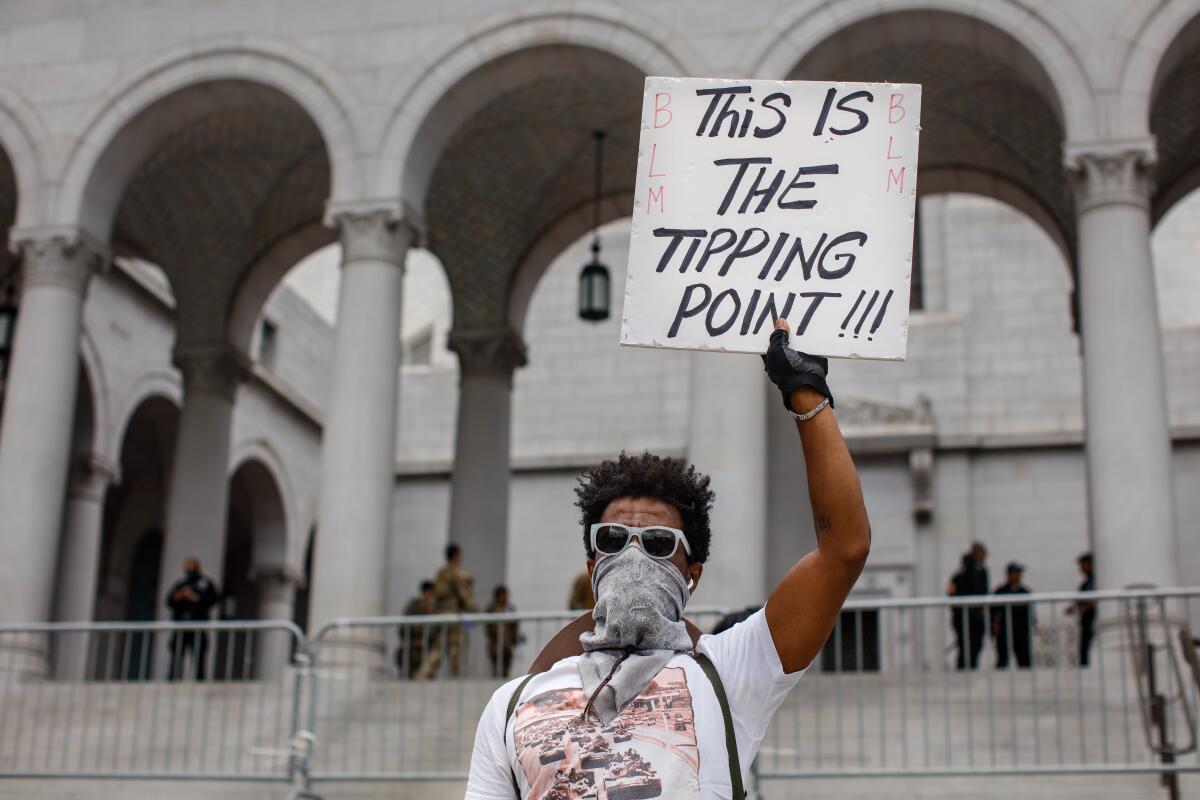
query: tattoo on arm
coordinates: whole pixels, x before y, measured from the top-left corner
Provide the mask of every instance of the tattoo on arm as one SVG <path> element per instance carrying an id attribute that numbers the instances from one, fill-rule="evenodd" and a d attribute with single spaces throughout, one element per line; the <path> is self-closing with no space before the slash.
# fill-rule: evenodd
<path id="1" fill-rule="evenodd" d="M 830 517 L 827 515 L 820 515 L 814 517 L 815 530 L 817 538 L 819 539 L 822 533 L 832 529 L 832 523 Z"/>

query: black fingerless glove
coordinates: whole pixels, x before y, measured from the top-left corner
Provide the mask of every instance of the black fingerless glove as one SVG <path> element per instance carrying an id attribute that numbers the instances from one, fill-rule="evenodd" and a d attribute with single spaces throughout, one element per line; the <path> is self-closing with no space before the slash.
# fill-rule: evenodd
<path id="1" fill-rule="evenodd" d="M 792 412 L 789 401 L 791 394 L 796 390 L 803 387 L 811 388 L 819 392 L 829 399 L 832 407 L 834 402 L 826 381 L 828 362 L 826 358 L 808 355 L 788 347 L 789 335 L 787 331 L 777 328 L 771 335 L 768 349 L 763 359 L 768 377 L 781 391 L 785 408 Z"/>

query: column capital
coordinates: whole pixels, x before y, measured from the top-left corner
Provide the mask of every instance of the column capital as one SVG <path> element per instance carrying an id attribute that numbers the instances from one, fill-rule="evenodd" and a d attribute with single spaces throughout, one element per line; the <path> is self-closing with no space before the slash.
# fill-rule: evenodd
<path id="1" fill-rule="evenodd" d="M 1100 206 L 1115 204 L 1132 205 L 1145 209 L 1149 208 L 1153 185 L 1151 169 L 1158 159 L 1153 139 L 1069 144 L 1066 149 L 1065 165 L 1072 175 L 1078 214 Z"/>
<path id="2" fill-rule="evenodd" d="M 193 393 L 217 396 L 232 402 L 239 384 L 245 380 L 249 373 L 249 365 L 231 347 L 219 346 L 187 348 L 173 352 L 174 365 L 183 373 L 185 397 Z"/>
<path id="3" fill-rule="evenodd" d="M 406 250 L 419 240 L 419 230 L 396 206 L 377 202 L 361 201 L 332 203 L 326 208 L 325 223 L 338 229 L 343 250 L 342 264 L 360 260 L 371 260 L 387 262 L 403 267 Z"/>
<path id="4" fill-rule="evenodd" d="M 72 461 L 68 489 L 68 494 L 70 498 L 87 499 L 102 503 L 109 486 L 120 480 L 120 467 L 99 454 L 80 454 Z"/>
<path id="5" fill-rule="evenodd" d="M 450 331 L 448 338 L 448 348 L 458 354 L 462 375 L 490 375 L 503 378 L 511 384 L 512 374 L 515 369 L 527 364 L 527 349 L 522 337 L 509 326 L 496 326 L 492 327 Z"/>
<path id="6" fill-rule="evenodd" d="M 21 278 L 23 287 L 40 286 L 56 286 L 68 289 L 82 295 L 92 274 L 106 266 L 111 258 L 107 249 L 83 230 L 72 227 L 45 227 L 37 228 L 14 229 L 10 234 L 10 250 L 20 255 L 22 263 Z"/>

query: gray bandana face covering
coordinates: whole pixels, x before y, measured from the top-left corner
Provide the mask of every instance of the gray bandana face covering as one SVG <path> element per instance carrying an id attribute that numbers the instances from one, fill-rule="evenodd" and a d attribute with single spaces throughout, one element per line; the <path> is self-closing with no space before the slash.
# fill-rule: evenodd
<path id="1" fill-rule="evenodd" d="M 676 652 L 689 652 L 693 646 L 682 617 L 689 595 L 683 575 L 673 564 L 652 559 L 637 546 L 631 545 L 618 554 L 604 557 L 597 561 L 592 578 L 596 601 L 593 613 L 595 629 L 579 636 L 584 652 L 578 663 L 585 696 L 594 697 L 591 708 L 604 725 L 610 724 L 625 706 L 639 695 Z M 611 679 L 596 693 L 611 673 Z"/>

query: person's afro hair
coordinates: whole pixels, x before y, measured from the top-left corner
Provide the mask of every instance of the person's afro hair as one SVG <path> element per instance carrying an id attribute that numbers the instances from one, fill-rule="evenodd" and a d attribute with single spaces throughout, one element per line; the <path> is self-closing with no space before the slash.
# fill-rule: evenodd
<path id="1" fill-rule="evenodd" d="M 623 452 L 615 459 L 607 460 L 582 474 L 576 489 L 577 505 L 580 510 L 585 547 L 591 557 L 590 527 L 601 520 L 602 513 L 613 500 L 628 497 L 657 499 L 674 506 L 682 516 L 682 528 L 691 550 L 689 563 L 704 562 L 708 559 L 711 539 L 710 516 L 714 495 L 710 488 L 710 478 L 680 459 L 659 456 L 646 452 L 632 456 Z"/>

